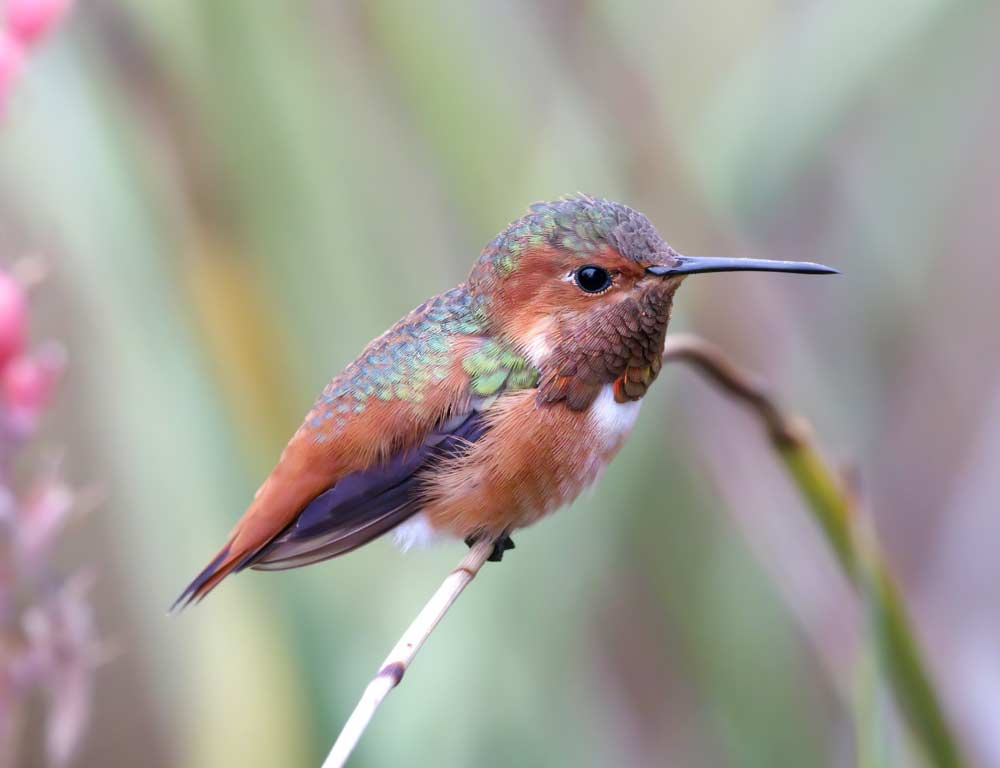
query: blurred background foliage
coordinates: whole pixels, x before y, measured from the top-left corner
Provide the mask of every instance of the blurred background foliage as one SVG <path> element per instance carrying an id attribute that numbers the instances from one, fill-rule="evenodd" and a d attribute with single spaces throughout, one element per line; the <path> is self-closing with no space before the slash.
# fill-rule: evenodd
<path id="1" fill-rule="evenodd" d="M 462 280 L 482 245 L 531 202 L 582 189 L 644 210 L 674 246 L 687 253 L 818 260 L 844 270 L 840 279 L 722 275 L 690 281 L 681 292 L 675 324 L 707 336 L 770 380 L 785 400 L 812 419 L 830 456 L 860 468 L 879 535 L 902 585 L 953 724 L 974 765 L 1000 765 L 1000 617 L 996 462 L 1000 456 L 999 151 L 1000 4 L 935 0 L 685 3 L 558 2 L 474 3 L 82 0 L 61 30 L 31 62 L 10 101 L 0 137 L 0 258 L 42 254 L 53 274 L 36 299 L 36 325 L 67 343 L 71 364 L 48 440 L 66 446 L 66 473 L 99 484 L 106 502 L 77 531 L 66 561 L 95 565 L 98 624 L 120 653 L 97 673 L 95 713 L 78 765 L 272 766 L 317 764 L 381 658 L 463 550 L 456 544 L 402 556 L 386 541 L 314 569 L 232 579 L 200 608 L 171 619 L 165 609 L 234 524 L 318 390 L 368 342 L 414 305 Z M 671 366 L 651 394 L 636 434 L 591 496 L 518 538 L 518 550 L 499 567 L 490 566 L 442 626 L 363 742 L 355 764 L 762 766 L 920 764 L 875 673 L 860 606 L 752 420 L 689 373 Z"/>

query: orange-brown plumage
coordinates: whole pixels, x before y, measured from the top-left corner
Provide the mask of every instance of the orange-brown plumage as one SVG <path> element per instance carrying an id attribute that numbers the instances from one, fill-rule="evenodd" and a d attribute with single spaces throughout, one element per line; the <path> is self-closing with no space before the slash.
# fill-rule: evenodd
<path id="1" fill-rule="evenodd" d="M 611 435 L 587 411 L 575 411 L 565 407 L 539 409 L 534 391 L 520 391 L 501 398 L 487 416 L 490 427 L 483 438 L 471 447 L 467 455 L 447 463 L 428 480 L 422 514 L 435 530 L 460 538 L 478 533 L 494 539 L 505 532 L 530 525 L 545 515 L 572 501 L 584 488 L 593 483 L 620 448 L 628 434 L 628 429 Z"/>
<path id="2" fill-rule="evenodd" d="M 462 538 L 486 536 L 498 541 L 569 502 L 598 477 L 627 438 L 637 418 L 640 401 L 657 376 L 674 293 L 687 273 L 741 269 L 811 272 L 832 271 L 809 263 L 684 258 L 669 248 L 644 216 L 620 204 L 582 196 L 536 205 L 485 248 L 467 282 L 422 304 L 369 346 L 324 390 L 223 548 L 177 601 L 183 604 L 202 598 L 230 573 L 248 567 L 270 571 L 295 567 L 343 554 L 392 529 L 450 534 Z"/>

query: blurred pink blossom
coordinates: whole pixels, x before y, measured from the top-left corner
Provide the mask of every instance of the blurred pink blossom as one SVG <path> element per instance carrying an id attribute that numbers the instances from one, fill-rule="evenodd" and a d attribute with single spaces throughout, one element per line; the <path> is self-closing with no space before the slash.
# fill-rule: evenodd
<path id="1" fill-rule="evenodd" d="M 4 12 L 0 24 L 0 112 L 4 109 L 14 82 L 23 68 L 25 59 L 28 53 L 43 40 L 66 14 L 72 4 L 71 0 L 0 0 L 0 5 Z"/>
<path id="2" fill-rule="evenodd" d="M 5 365 L 10 359 L 23 351 L 27 332 L 27 302 L 25 292 L 21 284 L 8 273 L 0 272 L 0 366 Z M 2 90 L 3 68 L 3 52 L 0 48 L 0 90 Z"/>
<path id="3" fill-rule="evenodd" d="M 7 413 L 9 427 L 17 432 L 29 432 L 34 430 L 43 408 L 48 404 L 57 380 L 63 368 L 65 356 L 60 345 L 48 344 L 31 354 L 20 355 L 8 361 L 0 372 L 0 397 Z"/>
<path id="4" fill-rule="evenodd" d="M 18 553 L 28 568 L 37 563 L 44 563 L 67 521 L 75 503 L 75 497 L 70 488 L 55 477 L 44 481 L 38 489 L 25 500 L 21 507 L 16 534 Z"/>
<path id="5" fill-rule="evenodd" d="M 5 28 L 0 27 L 0 110 L 5 106 L 6 99 L 13 83 L 23 67 L 25 55 L 24 47 L 20 41 L 16 38 Z"/>
<path id="6" fill-rule="evenodd" d="M 25 681 L 41 688 L 46 695 L 48 706 L 46 725 L 46 750 L 51 765 L 62 766 L 69 762 L 89 720 L 93 668 L 101 662 L 102 650 L 95 640 L 92 611 L 86 597 L 92 581 L 89 574 L 77 574 L 66 581 L 46 599 L 32 606 L 23 616 L 23 628 L 31 657 L 27 669 L 30 676 Z"/>
<path id="7" fill-rule="evenodd" d="M 42 39 L 67 12 L 71 4 L 71 0 L 6 0 L 6 24 L 13 37 L 20 41 L 25 48 L 38 44 Z"/>
<path id="8" fill-rule="evenodd" d="M 36 432 L 66 363 L 62 346 L 49 342 L 30 349 L 27 344 L 28 304 L 24 288 L 10 274 L 0 271 L 0 765 L 16 764 L 20 717 L 26 701 L 42 694 L 46 703 L 45 738 L 49 766 L 64 766 L 71 760 L 89 719 L 93 673 L 101 652 L 94 629 L 88 591 L 91 578 L 83 572 L 64 578 L 55 567 L 56 548 L 70 518 L 80 505 L 78 495 L 61 479 L 55 465 L 36 469 L 23 491 L 10 485 L 12 464 L 19 451 Z"/>

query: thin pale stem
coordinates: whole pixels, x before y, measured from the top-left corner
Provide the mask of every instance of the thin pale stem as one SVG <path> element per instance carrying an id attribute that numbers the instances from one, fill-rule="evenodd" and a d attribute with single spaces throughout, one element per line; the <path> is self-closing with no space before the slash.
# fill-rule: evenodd
<path id="1" fill-rule="evenodd" d="M 346 723 L 323 764 L 323 768 L 340 768 L 344 766 L 370 723 L 376 711 L 388 695 L 400 682 L 409 666 L 430 635 L 466 587 L 470 584 L 493 551 L 493 542 L 483 540 L 474 544 L 462 561 L 447 577 L 388 655 L 376 675 L 366 688 L 359 702 Z"/>
<path id="2" fill-rule="evenodd" d="M 857 499 L 838 472 L 833 470 L 816 447 L 808 423 L 783 411 L 759 379 L 733 363 L 720 349 L 695 336 L 679 334 L 667 339 L 663 361 L 681 361 L 692 365 L 737 399 L 750 407 L 763 423 L 775 448 L 800 491 L 849 579 L 869 603 L 882 667 L 914 735 L 934 765 L 940 768 L 957 768 L 965 764 L 930 679 L 900 592 L 883 557 L 873 540 L 866 540 L 858 524 Z"/>

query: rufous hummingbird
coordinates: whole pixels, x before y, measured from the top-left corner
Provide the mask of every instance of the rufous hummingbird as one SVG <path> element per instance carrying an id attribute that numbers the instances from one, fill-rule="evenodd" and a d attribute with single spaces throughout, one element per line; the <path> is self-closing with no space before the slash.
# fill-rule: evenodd
<path id="1" fill-rule="evenodd" d="M 222 549 L 180 596 L 174 607 L 202 599 L 230 573 L 245 569 L 280 570 L 311 564 L 349 552 L 392 530 L 403 549 L 447 534 L 471 543 L 485 537 L 494 543 L 493 560 L 513 546 L 509 535 L 572 501 L 599 476 L 633 430 L 643 397 L 658 374 L 675 291 L 688 274 L 746 270 L 818 274 L 836 273 L 823 265 L 801 262 L 681 256 L 665 242 L 645 216 L 619 203 L 578 195 L 536 205 L 487 245 L 464 283 L 423 303 L 372 343 L 325 388 Z"/>

